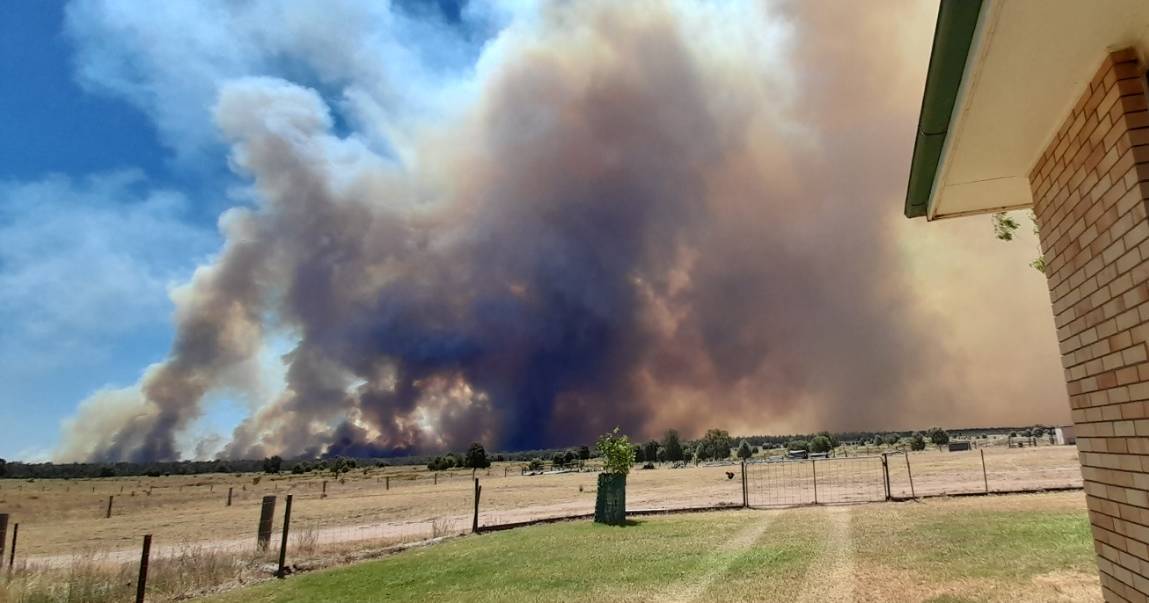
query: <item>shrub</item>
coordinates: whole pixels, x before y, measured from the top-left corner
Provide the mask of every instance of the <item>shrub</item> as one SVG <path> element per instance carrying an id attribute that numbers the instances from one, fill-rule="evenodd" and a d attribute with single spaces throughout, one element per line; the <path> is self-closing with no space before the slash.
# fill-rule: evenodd
<path id="1" fill-rule="evenodd" d="M 927 433 L 929 438 L 932 443 L 939 446 L 948 443 L 950 438 L 947 432 L 938 427 L 934 427 L 929 429 Z"/>
<path id="2" fill-rule="evenodd" d="M 532 471 L 537 471 L 542 469 L 544 465 L 543 460 L 539 458 L 535 458 L 530 460 L 528 464 L 528 469 Z"/>
<path id="3" fill-rule="evenodd" d="M 263 459 L 263 472 L 270 474 L 275 474 L 280 472 L 282 464 L 282 459 L 277 455 Z"/>
<path id="4" fill-rule="evenodd" d="M 890 446 L 898 444 L 900 437 L 898 434 L 887 434 L 884 439 L 885 444 Z"/>
<path id="5" fill-rule="evenodd" d="M 631 445 L 627 436 L 620 433 L 620 429 L 616 427 L 613 431 L 600 437 L 596 443 L 596 448 L 599 454 L 603 459 L 603 472 L 624 475 L 628 474 L 635 461 L 635 448 Z"/>
<path id="6" fill-rule="evenodd" d="M 788 442 L 786 446 L 787 450 L 809 450 L 810 444 L 805 440 L 799 440 L 795 439 Z"/>
<path id="7" fill-rule="evenodd" d="M 577 455 L 579 459 L 584 461 L 589 459 L 591 454 L 589 447 L 584 445 L 579 447 Z"/>
<path id="8" fill-rule="evenodd" d="M 924 450 L 926 445 L 925 437 L 919 432 L 915 432 L 912 437 L 910 442 L 911 450 L 917 451 Z"/>
<path id="9" fill-rule="evenodd" d="M 678 431 L 672 429 L 667 431 L 662 442 L 662 447 L 666 452 L 666 460 L 673 462 L 682 461 L 688 457 L 683 449 Z"/>

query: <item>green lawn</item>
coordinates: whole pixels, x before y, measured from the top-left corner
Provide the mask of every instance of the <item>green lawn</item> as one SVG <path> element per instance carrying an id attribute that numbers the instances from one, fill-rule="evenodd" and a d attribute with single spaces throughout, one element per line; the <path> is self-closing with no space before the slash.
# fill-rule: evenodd
<path id="1" fill-rule="evenodd" d="M 211 600 L 219 603 L 383 601 L 796 601 L 804 593 L 819 593 L 817 600 L 952 601 L 1035 601 L 1099 599 L 1088 527 L 1080 494 L 1028 496 L 1029 503 L 1000 504 L 1009 497 L 774 511 L 735 511 L 639 518 L 627 527 L 603 527 L 586 521 L 554 524 L 464 538 L 349 567 L 306 574 L 227 593 Z"/>

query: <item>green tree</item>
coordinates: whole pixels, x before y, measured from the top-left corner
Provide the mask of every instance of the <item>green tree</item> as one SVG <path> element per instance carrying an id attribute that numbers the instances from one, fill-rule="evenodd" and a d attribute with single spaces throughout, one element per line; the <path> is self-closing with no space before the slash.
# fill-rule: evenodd
<path id="1" fill-rule="evenodd" d="M 949 434 L 939 427 L 931 427 L 927 433 L 929 438 L 932 443 L 938 446 L 948 443 L 950 439 Z"/>
<path id="2" fill-rule="evenodd" d="M 924 450 L 926 445 L 925 437 L 919 432 L 915 432 L 912 437 L 910 442 L 911 446 L 911 450 L 917 451 Z"/>
<path id="3" fill-rule="evenodd" d="M 753 454 L 753 452 L 748 442 L 744 438 L 740 443 L 737 450 L 737 454 L 738 458 L 745 460 L 751 458 Z"/>
<path id="4" fill-rule="evenodd" d="M 1045 435 L 1046 431 L 1045 427 L 1039 426 L 1033 427 L 1033 436 L 1037 437 L 1041 437 Z"/>
<path id="5" fill-rule="evenodd" d="M 649 440 L 643 447 L 643 456 L 646 462 L 653 462 L 657 460 L 660 445 L 658 441 L 654 440 Z"/>
<path id="6" fill-rule="evenodd" d="M 617 426 L 613 431 L 600 437 L 596 443 L 596 448 L 599 454 L 603 459 L 603 472 L 608 473 L 627 475 L 635 461 L 635 447 L 631 445 L 627 436 L 621 433 Z"/>
<path id="7" fill-rule="evenodd" d="M 6 459 L 0 458 L 0 477 L 5 477 L 7 474 L 7 464 Z"/>
<path id="8" fill-rule="evenodd" d="M 532 471 L 537 471 L 543 469 L 544 463 L 542 459 L 537 457 L 530 460 L 528 464 L 528 469 Z"/>
<path id="9" fill-rule="evenodd" d="M 805 440 L 796 439 L 788 442 L 785 449 L 792 451 L 797 450 L 809 450 L 810 446 L 809 442 Z"/>
<path id="10" fill-rule="evenodd" d="M 666 450 L 666 461 L 675 462 L 683 461 L 686 457 L 680 438 L 678 431 L 671 429 L 665 433 L 662 443 L 662 448 Z"/>
<path id="11" fill-rule="evenodd" d="M 828 436 L 824 435 L 816 435 L 809 443 L 809 451 L 816 453 L 826 453 L 833 449 L 832 442 Z"/>
<path id="12" fill-rule="evenodd" d="M 589 460 L 591 455 L 589 447 L 584 445 L 579 447 L 578 452 L 578 458 L 583 461 Z"/>
<path id="13" fill-rule="evenodd" d="M 645 455 L 643 447 L 638 445 L 633 445 L 635 462 L 642 463 L 646 461 Z"/>
<path id="14" fill-rule="evenodd" d="M 282 459 L 277 455 L 263 459 L 263 472 L 270 474 L 275 474 L 280 472 L 282 464 Z"/>
<path id="15" fill-rule="evenodd" d="M 900 440 L 900 436 L 897 434 L 887 434 L 884 439 L 885 444 L 892 446 L 897 444 Z"/>
<path id="16" fill-rule="evenodd" d="M 564 467 L 566 463 L 566 458 L 564 452 L 556 452 L 552 457 L 552 465 L 555 467 Z"/>
<path id="17" fill-rule="evenodd" d="M 821 431 L 816 435 L 825 437 L 829 441 L 831 450 L 840 446 L 840 442 L 836 436 L 827 431 Z"/>
<path id="18" fill-rule="evenodd" d="M 478 442 L 474 442 L 470 446 L 467 451 L 465 458 L 465 467 L 476 469 L 489 468 L 491 464 L 487 456 L 485 449 L 482 444 Z"/>
<path id="19" fill-rule="evenodd" d="M 727 431 L 718 429 L 709 429 L 698 444 L 703 447 L 707 458 L 716 459 L 725 459 L 730 457 L 733 444 L 732 439 Z"/>

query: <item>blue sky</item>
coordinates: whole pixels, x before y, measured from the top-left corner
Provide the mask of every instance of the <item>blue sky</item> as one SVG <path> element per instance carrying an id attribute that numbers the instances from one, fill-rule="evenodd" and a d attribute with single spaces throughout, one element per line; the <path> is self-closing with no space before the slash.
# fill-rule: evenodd
<path id="1" fill-rule="evenodd" d="M 172 339 L 170 288 L 186 280 L 197 265 L 209 261 L 221 243 L 215 224 L 222 210 L 246 201 L 209 117 L 217 83 L 228 76 L 271 75 L 288 78 L 334 96 L 357 74 L 337 72 L 321 62 L 300 59 L 316 49 L 291 47 L 310 30 L 323 45 L 325 32 L 299 25 L 296 39 L 262 40 L 267 48 L 251 48 L 243 39 L 263 36 L 257 13 L 247 23 L 229 24 L 210 3 L 168 3 L 165 11 L 140 10 L 145 4 L 109 1 L 57 2 L 0 2 L 0 189 L 0 427 L 0 458 L 45 458 L 58 443 L 60 423 L 92 391 L 135 383 L 144 367 L 163 359 Z M 420 55 L 408 64 L 466 69 L 488 31 L 478 18 L 463 26 L 461 6 L 453 0 L 401 3 L 392 10 L 408 19 L 399 23 L 385 10 L 369 15 L 392 30 L 361 32 L 384 47 L 380 53 L 412 52 Z M 204 422 L 204 436 L 229 429 L 245 411 L 225 400 L 215 404 Z M 336 125 L 345 131 L 356 127 L 335 110 Z M 362 11 L 360 6 L 345 4 L 329 12 Z M 399 44 L 414 35 L 429 43 Z M 430 77 L 433 69 L 400 77 Z M 386 136 L 377 136 L 375 145 L 386 148 Z M 417 95 L 419 85 L 402 88 Z"/>

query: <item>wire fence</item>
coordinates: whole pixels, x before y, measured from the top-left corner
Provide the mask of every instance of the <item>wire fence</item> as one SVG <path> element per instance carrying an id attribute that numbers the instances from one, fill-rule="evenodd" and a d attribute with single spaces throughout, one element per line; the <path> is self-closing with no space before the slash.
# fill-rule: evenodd
<path id="1" fill-rule="evenodd" d="M 225 583 L 245 583 L 296 569 L 309 569 L 382 554 L 433 539 L 553 520 L 590 516 L 594 512 L 598 467 L 541 472 L 508 465 L 486 469 L 409 475 L 395 470 L 368 471 L 338 479 L 319 476 L 232 477 L 226 482 L 153 479 L 109 483 L 3 484 L 0 490 L 0 555 L 7 578 L 0 587 L 0 599 L 113 601 L 134 600 L 144 558 L 150 561 L 150 575 L 141 594 L 149 600 L 172 600 L 210 591 Z M 999 449 L 958 452 L 887 453 L 823 459 L 731 461 L 684 467 L 664 465 L 652 470 L 636 469 L 628 475 L 627 512 L 640 513 L 723 507 L 773 508 L 814 504 L 845 504 L 941 495 L 1019 492 L 1082 487 L 1075 449 L 1047 447 L 1023 450 Z M 143 537 L 150 536 L 148 555 L 142 557 Z"/>

